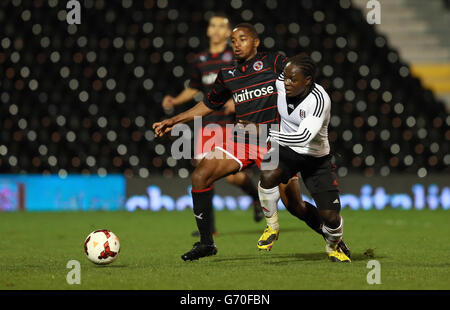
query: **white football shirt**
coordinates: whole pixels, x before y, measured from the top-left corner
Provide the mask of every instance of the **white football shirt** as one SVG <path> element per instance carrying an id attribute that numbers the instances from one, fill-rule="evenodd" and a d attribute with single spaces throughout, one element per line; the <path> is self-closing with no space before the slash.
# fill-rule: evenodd
<path id="1" fill-rule="evenodd" d="M 324 156 L 329 154 L 330 148 L 328 138 L 328 126 L 330 118 L 331 100 L 323 87 L 315 83 L 309 94 L 301 101 L 286 97 L 283 72 L 277 79 L 276 84 L 278 94 L 277 105 L 280 118 L 280 131 L 269 130 L 269 137 L 281 145 L 289 147 L 297 153 L 309 155 L 316 157 Z"/>

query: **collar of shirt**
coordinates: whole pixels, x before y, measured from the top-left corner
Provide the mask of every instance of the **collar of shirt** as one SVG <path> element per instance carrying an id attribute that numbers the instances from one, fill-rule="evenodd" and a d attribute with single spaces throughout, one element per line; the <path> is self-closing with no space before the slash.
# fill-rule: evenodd
<path id="1" fill-rule="evenodd" d="M 294 102 L 297 104 L 301 104 L 310 94 L 315 87 L 315 83 L 313 81 L 312 83 L 308 89 L 302 94 L 298 95 L 294 97 L 286 97 L 290 102 Z"/>
<path id="2" fill-rule="evenodd" d="M 261 58 L 262 54 L 261 52 L 257 52 L 257 54 L 252 58 L 248 60 L 241 62 L 239 62 L 236 58 L 235 60 L 235 64 L 237 69 L 242 72 L 247 72 L 253 63 L 254 62 L 258 59 Z"/>
<path id="3" fill-rule="evenodd" d="M 227 47 L 221 52 L 216 53 L 212 53 L 208 50 L 205 52 L 208 54 L 214 59 L 220 57 L 224 58 L 222 57 L 227 53 L 231 53 L 229 54 L 233 55 L 233 50 L 228 47 Z M 231 61 L 233 56 L 232 56 L 226 61 Z"/>

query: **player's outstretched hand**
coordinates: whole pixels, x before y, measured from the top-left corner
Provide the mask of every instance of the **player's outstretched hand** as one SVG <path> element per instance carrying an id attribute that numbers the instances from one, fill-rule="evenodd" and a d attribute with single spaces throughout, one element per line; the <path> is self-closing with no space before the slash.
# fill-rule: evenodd
<path id="1" fill-rule="evenodd" d="M 155 137 L 160 137 L 164 136 L 167 133 L 171 131 L 174 125 L 174 123 L 172 119 L 167 119 L 160 122 L 155 122 L 152 127 L 155 132 Z"/>
<path id="2" fill-rule="evenodd" d="M 169 95 L 167 95 L 163 98 L 162 105 L 162 106 L 164 110 L 168 110 L 173 109 L 173 108 L 175 104 L 175 98 Z"/>

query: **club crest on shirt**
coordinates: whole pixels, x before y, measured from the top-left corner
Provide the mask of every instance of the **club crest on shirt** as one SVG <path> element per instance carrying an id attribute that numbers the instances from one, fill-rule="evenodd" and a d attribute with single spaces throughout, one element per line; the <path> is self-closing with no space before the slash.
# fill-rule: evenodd
<path id="1" fill-rule="evenodd" d="M 256 61 L 253 65 L 253 69 L 256 71 L 260 71 L 263 67 L 263 62 L 261 61 Z"/>
<path id="2" fill-rule="evenodd" d="M 303 119 L 305 118 L 306 112 L 302 109 L 300 109 L 300 113 L 298 114 L 300 114 L 300 118 Z"/>
<path id="3" fill-rule="evenodd" d="M 207 60 L 206 56 L 205 55 L 201 55 L 199 58 L 200 61 L 203 62 Z"/>

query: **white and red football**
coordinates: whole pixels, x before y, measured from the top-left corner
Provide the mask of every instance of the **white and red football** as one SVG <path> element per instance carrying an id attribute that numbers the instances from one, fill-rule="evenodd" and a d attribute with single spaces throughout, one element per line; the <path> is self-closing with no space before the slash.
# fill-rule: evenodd
<path id="1" fill-rule="evenodd" d="M 89 234 L 84 243 L 84 250 L 87 257 L 90 261 L 96 264 L 103 265 L 109 264 L 116 260 L 120 251 L 120 243 L 118 237 L 114 233 L 110 231 L 105 229 L 96 230 Z"/>

